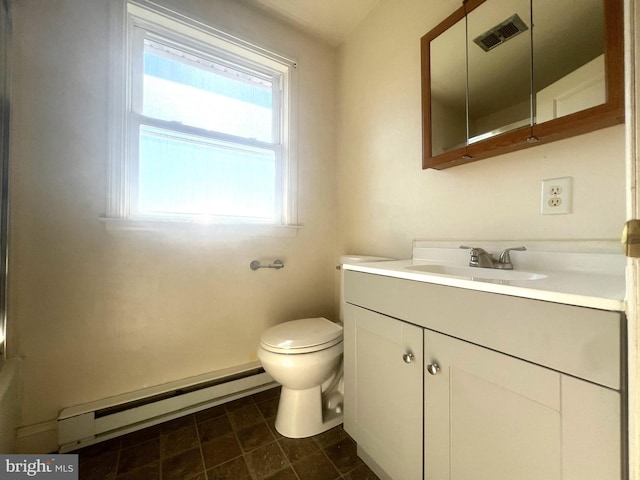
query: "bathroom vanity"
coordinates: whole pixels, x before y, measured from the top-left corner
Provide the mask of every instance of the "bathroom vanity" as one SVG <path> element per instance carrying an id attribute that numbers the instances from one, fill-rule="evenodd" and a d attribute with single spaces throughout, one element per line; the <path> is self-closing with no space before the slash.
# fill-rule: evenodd
<path id="1" fill-rule="evenodd" d="M 345 376 L 344 427 L 358 444 L 360 455 L 382 479 L 424 479 L 613 480 L 625 478 L 623 437 L 624 347 L 625 330 L 624 303 L 624 256 L 613 254 L 528 251 L 513 254 L 515 270 L 501 273 L 465 266 L 469 254 L 456 248 L 417 248 L 412 260 L 345 265 L 345 314 L 344 347 Z"/>

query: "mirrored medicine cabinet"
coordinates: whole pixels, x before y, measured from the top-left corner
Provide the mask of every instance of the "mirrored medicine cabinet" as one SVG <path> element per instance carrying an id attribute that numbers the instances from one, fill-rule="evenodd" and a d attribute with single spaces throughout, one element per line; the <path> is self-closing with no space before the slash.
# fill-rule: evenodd
<path id="1" fill-rule="evenodd" d="M 565 138 L 624 122 L 623 1 L 616 0 L 466 0 L 463 5 L 421 39 L 423 139 L 423 168 L 442 169 Z"/>

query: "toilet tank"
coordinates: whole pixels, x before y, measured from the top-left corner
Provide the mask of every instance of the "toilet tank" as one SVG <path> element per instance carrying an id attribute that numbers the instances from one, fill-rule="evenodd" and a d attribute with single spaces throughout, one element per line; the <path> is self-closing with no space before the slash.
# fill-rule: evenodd
<path id="1" fill-rule="evenodd" d="M 340 263 L 337 268 L 340 270 L 339 287 L 340 291 L 339 296 L 339 319 L 342 323 L 344 319 L 344 271 L 341 266 L 346 263 L 358 263 L 373 262 L 389 260 L 393 260 L 392 258 L 375 256 L 357 255 L 344 255 L 339 258 Z"/>

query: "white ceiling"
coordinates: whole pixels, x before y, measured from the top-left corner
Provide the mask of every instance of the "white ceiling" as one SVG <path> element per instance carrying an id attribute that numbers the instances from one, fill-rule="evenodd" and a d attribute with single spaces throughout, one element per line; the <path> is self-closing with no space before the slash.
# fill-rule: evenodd
<path id="1" fill-rule="evenodd" d="M 247 0 L 251 3 L 302 29 L 334 46 L 339 45 L 381 0 Z"/>

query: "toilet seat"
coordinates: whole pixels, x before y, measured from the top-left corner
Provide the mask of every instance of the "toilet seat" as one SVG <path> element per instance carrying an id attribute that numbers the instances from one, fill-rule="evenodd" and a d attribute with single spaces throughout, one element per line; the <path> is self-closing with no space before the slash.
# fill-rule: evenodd
<path id="1" fill-rule="evenodd" d="M 341 342 L 343 330 L 341 326 L 323 317 L 317 317 L 285 322 L 274 326 L 266 330 L 261 337 L 260 346 L 265 350 L 276 353 L 291 354 L 311 353 L 329 348 Z"/>

